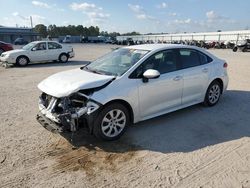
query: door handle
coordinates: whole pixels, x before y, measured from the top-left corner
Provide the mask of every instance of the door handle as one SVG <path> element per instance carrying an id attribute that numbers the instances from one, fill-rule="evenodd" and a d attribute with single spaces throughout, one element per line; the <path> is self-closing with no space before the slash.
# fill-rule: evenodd
<path id="1" fill-rule="evenodd" d="M 204 68 L 203 67 L 202 72 L 207 73 L 208 72 L 208 68 Z"/>
<path id="2" fill-rule="evenodd" d="M 175 76 L 177 77 L 173 78 L 174 81 L 178 81 L 182 79 L 182 76 Z"/>

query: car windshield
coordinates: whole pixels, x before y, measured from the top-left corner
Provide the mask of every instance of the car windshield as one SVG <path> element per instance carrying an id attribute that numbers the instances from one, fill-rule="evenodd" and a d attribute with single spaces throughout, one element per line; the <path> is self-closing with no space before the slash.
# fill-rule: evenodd
<path id="1" fill-rule="evenodd" d="M 37 44 L 32 42 L 22 47 L 22 49 L 27 50 L 31 49 L 32 48 Z"/>
<path id="2" fill-rule="evenodd" d="M 150 51 L 142 50 L 125 48 L 121 48 L 113 51 L 102 57 L 93 62 L 85 67 L 84 68 L 85 70 L 101 74 L 111 75 L 120 76 L 123 74 L 137 62 L 147 53 Z"/>

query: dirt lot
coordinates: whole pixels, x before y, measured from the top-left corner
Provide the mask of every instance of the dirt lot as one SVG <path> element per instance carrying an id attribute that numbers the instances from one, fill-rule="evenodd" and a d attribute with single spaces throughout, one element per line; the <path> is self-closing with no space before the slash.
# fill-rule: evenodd
<path id="1" fill-rule="evenodd" d="M 66 64 L 53 63 L 47 64 L 31 65 L 25 68 L 0 68 L 0 187 L 7 187 L 147 187 L 235 187 L 250 188 L 250 72 L 250 53 L 233 52 L 228 50 L 210 50 L 219 57 L 227 60 L 230 79 L 228 90 L 223 96 L 218 105 L 212 108 L 208 108 L 198 105 L 137 124 L 128 129 L 127 133 L 119 141 L 105 143 L 97 142 L 93 136 L 83 133 L 77 135 L 76 142 L 79 148 L 74 150 L 65 137 L 53 134 L 44 129 L 35 119 L 38 108 L 38 101 L 39 91 L 36 86 L 41 80 L 54 73 L 79 67 L 86 61 L 90 61 L 116 47 L 109 45 L 75 45 L 76 57 L 70 62 Z"/>

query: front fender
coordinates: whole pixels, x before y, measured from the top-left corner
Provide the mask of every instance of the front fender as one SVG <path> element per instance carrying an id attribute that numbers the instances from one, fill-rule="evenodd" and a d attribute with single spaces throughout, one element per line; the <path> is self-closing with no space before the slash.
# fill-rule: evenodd
<path id="1" fill-rule="evenodd" d="M 123 81 L 116 82 L 116 80 L 113 81 L 113 82 L 106 87 L 100 90 L 101 91 L 94 92 L 90 99 L 92 99 L 96 101 L 105 106 L 108 103 L 112 101 L 119 100 L 121 100 L 126 102 L 129 104 L 133 111 L 134 122 L 132 123 L 135 123 L 139 121 L 139 112 L 138 93 L 138 89 L 137 84 L 128 82 L 121 82 Z M 131 81 L 134 82 L 134 81 L 135 80 Z"/>

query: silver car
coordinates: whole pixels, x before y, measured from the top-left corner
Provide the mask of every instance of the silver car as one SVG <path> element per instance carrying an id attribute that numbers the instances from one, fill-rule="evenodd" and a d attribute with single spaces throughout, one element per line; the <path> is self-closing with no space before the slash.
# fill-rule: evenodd
<path id="1" fill-rule="evenodd" d="M 114 140 L 119 138 L 130 124 L 145 120 L 192 105 L 199 103 L 203 103 L 207 106 L 214 106 L 219 100 L 221 95 L 226 89 L 228 84 L 227 63 L 204 50 L 200 48 L 182 45 L 150 44 L 145 45 L 131 46 L 115 50 L 91 63 L 83 67 L 55 74 L 42 81 L 38 86 L 42 93 L 39 100 L 39 107 L 40 111 L 37 116 L 37 120 L 45 127 L 50 130 L 59 132 L 66 131 L 76 131 L 84 126 L 88 127 L 89 131 L 99 138 L 106 140 Z"/>

